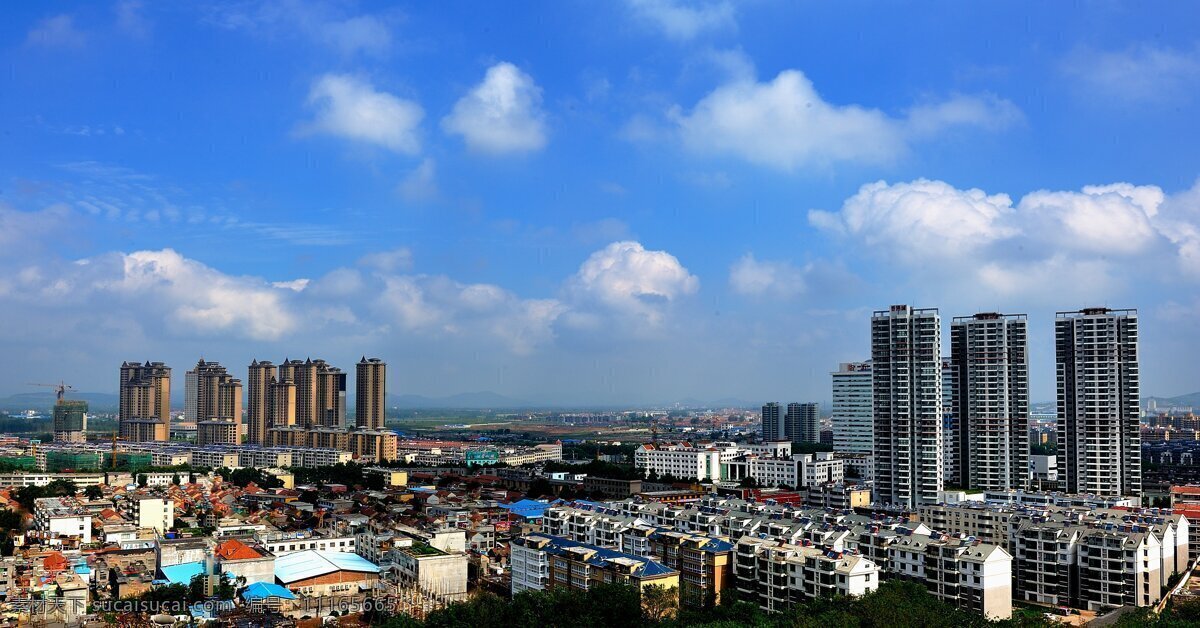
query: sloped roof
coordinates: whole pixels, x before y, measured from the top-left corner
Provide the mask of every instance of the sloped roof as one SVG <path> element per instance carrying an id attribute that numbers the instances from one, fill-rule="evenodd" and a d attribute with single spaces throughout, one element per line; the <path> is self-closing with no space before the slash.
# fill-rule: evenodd
<path id="1" fill-rule="evenodd" d="M 260 558 L 261 554 L 250 547 L 241 542 L 236 539 L 229 539 L 216 546 L 214 554 L 226 560 L 238 560 Z"/>
<path id="2" fill-rule="evenodd" d="M 276 597 L 284 599 L 295 599 L 295 595 L 288 589 L 275 583 L 257 582 L 247 586 L 241 595 L 243 599 L 249 600 Z"/>
<path id="3" fill-rule="evenodd" d="M 307 550 L 284 555 L 276 559 L 274 571 L 276 578 L 285 584 L 340 571 L 379 573 L 379 566 L 353 553 L 312 550 Z"/>
<path id="4" fill-rule="evenodd" d="M 204 563 L 197 561 L 162 567 L 161 570 L 165 578 L 172 584 L 189 584 L 194 576 L 204 573 Z"/>

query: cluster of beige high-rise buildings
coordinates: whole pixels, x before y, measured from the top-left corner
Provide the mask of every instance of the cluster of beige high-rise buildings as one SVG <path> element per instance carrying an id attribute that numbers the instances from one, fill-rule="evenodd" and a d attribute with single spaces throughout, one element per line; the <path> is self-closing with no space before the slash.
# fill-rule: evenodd
<path id="1" fill-rule="evenodd" d="M 243 438 L 247 444 L 270 446 L 331 447 L 343 450 L 370 451 L 373 457 L 395 450 L 395 435 L 385 431 L 386 363 L 380 359 L 362 357 L 356 368 L 356 400 L 354 430 L 347 424 L 346 407 L 347 374 L 321 359 L 285 359 L 279 366 L 269 361 L 253 360 L 249 366 L 244 398 L 242 381 L 217 362 L 201 360 L 186 375 L 184 421 L 195 424 L 197 445 L 242 444 Z M 169 440 L 171 369 L 162 362 L 125 362 L 121 364 L 120 397 L 120 438 L 134 442 L 163 441 Z M 245 399 L 245 426 L 243 430 L 243 399 Z"/>

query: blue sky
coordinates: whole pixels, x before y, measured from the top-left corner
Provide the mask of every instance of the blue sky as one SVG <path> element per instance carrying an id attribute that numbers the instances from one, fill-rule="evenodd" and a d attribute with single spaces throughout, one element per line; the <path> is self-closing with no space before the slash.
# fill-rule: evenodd
<path id="1" fill-rule="evenodd" d="M 365 352 L 391 362 L 390 391 L 434 395 L 487 389 L 530 401 L 565 403 L 649 402 L 677 399 L 824 400 L 837 362 L 866 358 L 868 314 L 895 302 L 940 308 L 945 319 L 986 309 L 1031 314 L 1033 397 L 1053 398 L 1052 314 L 1094 304 L 1141 309 L 1144 393 L 1166 395 L 1200 390 L 1191 361 L 1200 345 L 1196 290 L 1200 269 L 1200 131 L 1198 10 L 1185 3 L 808 4 L 781 2 L 630 0 L 626 2 L 464 3 L 27 3 L 7 8 L 0 32 L 0 304 L 6 320 L 0 339 L 12 359 L 0 369 L 5 382 L 65 379 L 86 390 L 112 390 L 121 359 L 164 359 L 181 371 L 202 355 L 243 370 L 250 359 L 319 356 L 347 366 Z"/>

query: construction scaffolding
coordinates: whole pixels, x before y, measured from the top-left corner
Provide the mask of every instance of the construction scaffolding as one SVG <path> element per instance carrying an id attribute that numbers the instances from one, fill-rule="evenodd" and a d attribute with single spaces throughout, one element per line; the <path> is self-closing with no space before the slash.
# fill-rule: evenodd
<path id="1" fill-rule="evenodd" d="M 51 472 L 74 471 L 98 471 L 102 469 L 103 459 L 101 452 L 81 450 L 50 450 L 45 452 L 46 464 L 46 471 Z"/>

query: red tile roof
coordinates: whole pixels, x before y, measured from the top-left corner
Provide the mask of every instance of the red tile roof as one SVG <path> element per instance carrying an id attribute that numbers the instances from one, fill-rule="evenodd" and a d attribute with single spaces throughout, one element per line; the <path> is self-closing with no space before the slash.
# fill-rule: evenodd
<path id="1" fill-rule="evenodd" d="M 241 542 L 235 539 L 230 539 L 218 545 L 215 549 L 215 555 L 227 560 L 238 560 L 258 558 L 262 556 L 258 552 Z"/>

